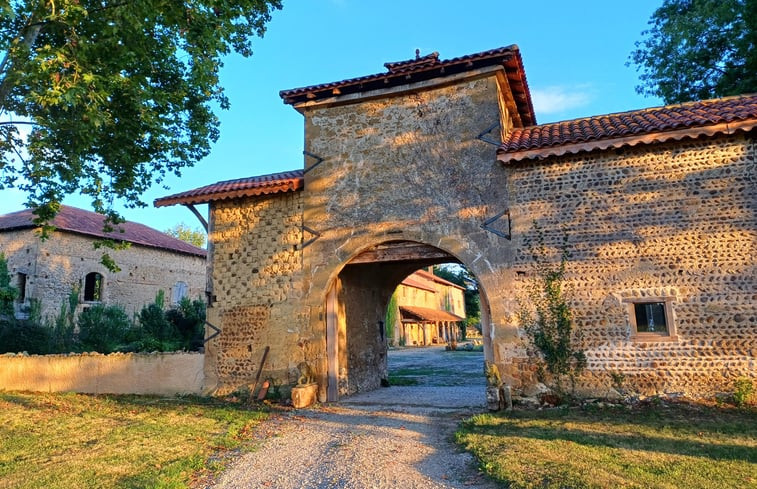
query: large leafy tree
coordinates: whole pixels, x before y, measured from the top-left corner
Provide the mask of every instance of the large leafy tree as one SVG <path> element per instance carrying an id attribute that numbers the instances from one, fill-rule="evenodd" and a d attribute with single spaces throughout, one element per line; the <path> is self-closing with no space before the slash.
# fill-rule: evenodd
<path id="1" fill-rule="evenodd" d="M 667 103 L 673 103 L 746 93 L 757 92 L 757 0 L 664 0 L 662 6 L 654 12 L 649 22 L 650 28 L 642 32 L 643 40 L 636 43 L 636 49 L 631 53 L 630 60 L 640 72 L 641 84 L 636 88 L 639 93 L 660 97 Z"/>
<path id="2" fill-rule="evenodd" d="M 164 231 L 166 234 L 201 248 L 205 246 L 206 242 L 206 234 L 204 230 L 200 228 L 192 228 L 182 222 Z"/>
<path id="3" fill-rule="evenodd" d="M 252 37 L 263 34 L 272 11 L 281 7 L 281 0 L 0 0 L 0 54 L 4 54 L 0 73 L 0 189 L 15 186 L 28 194 L 28 205 L 35 208 L 38 222 L 45 223 L 55 214 L 64 195 L 78 193 L 91 197 L 94 208 L 117 222 L 119 217 L 111 208 L 116 198 L 131 206 L 144 205 L 139 197 L 153 183 L 159 183 L 169 173 L 176 174 L 203 158 L 218 135 L 218 121 L 212 109 L 229 105 L 218 79 L 223 56 L 233 51 L 249 57 Z"/>

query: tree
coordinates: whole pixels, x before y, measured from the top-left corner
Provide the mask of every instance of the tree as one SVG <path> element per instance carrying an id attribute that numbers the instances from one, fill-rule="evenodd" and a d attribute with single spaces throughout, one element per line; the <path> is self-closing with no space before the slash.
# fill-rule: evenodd
<path id="1" fill-rule="evenodd" d="M 635 43 L 636 49 L 631 53 L 628 65 L 632 62 L 640 73 L 641 84 L 637 88 L 638 93 L 660 97 L 667 103 L 674 103 L 747 93 L 757 92 L 757 0 L 664 0 L 662 6 L 654 12 L 649 22 L 650 28 L 642 32 L 643 40 Z"/>
<path id="2" fill-rule="evenodd" d="M 164 231 L 167 234 L 188 243 L 201 248 L 205 246 L 206 240 L 206 232 L 200 228 L 191 228 L 183 222 L 178 224 L 177 224 L 171 228 Z"/>
<path id="3" fill-rule="evenodd" d="M 480 324 L 480 302 L 477 279 L 467 269 L 461 266 L 454 267 L 434 266 L 433 273 L 437 276 L 464 288 L 464 296 L 466 316 L 466 321 L 465 328 L 470 327 Z"/>
<path id="4" fill-rule="evenodd" d="M 90 197 L 95 210 L 108 216 L 112 224 L 122 219 L 111 207 L 115 199 L 123 199 L 127 206 L 145 206 L 139 197 L 153 182 L 160 183 L 169 172 L 180 176 L 182 168 L 190 167 L 209 153 L 210 145 L 218 139 L 218 122 L 212 107 L 229 108 L 229 103 L 218 80 L 223 56 L 233 51 L 245 56 L 251 55 L 251 38 L 256 35 L 262 36 L 272 11 L 281 8 L 281 0 L 0 0 L 0 50 L 5 56 L 0 67 L 0 189 L 14 187 L 24 191 L 40 225 L 46 223 L 55 215 L 64 196 L 77 192 Z"/>

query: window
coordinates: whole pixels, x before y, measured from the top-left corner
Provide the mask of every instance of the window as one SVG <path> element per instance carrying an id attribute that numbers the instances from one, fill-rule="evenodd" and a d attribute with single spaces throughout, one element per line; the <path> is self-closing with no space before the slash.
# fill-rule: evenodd
<path id="1" fill-rule="evenodd" d="M 638 297 L 623 300 L 628 303 L 628 317 L 631 333 L 631 339 L 642 341 L 656 341 L 677 340 L 677 336 L 672 307 L 673 297 Z"/>
<path id="2" fill-rule="evenodd" d="M 84 287 L 84 302 L 99 302 L 102 298 L 102 294 L 103 276 L 99 273 L 93 272 L 86 275 Z"/>
<path id="3" fill-rule="evenodd" d="M 172 293 L 172 304 L 178 304 L 183 298 L 187 296 L 188 292 L 188 286 L 186 282 L 178 281 L 174 286 Z"/>
<path id="4" fill-rule="evenodd" d="M 28 274 L 22 273 L 18 273 L 18 291 L 19 289 L 18 302 L 20 303 L 24 303 L 26 299 L 27 275 Z"/>

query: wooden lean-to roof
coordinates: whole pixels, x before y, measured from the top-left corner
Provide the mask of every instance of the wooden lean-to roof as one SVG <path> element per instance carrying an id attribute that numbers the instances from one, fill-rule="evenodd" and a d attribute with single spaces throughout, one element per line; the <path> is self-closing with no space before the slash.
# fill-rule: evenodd
<path id="1" fill-rule="evenodd" d="M 662 142 L 722 134 L 732 134 L 738 131 L 750 131 L 757 127 L 757 94 L 746 95 L 665 106 L 626 112 L 603 115 L 514 129 L 509 133 L 497 151 L 498 160 L 508 163 L 595 150 Z"/>

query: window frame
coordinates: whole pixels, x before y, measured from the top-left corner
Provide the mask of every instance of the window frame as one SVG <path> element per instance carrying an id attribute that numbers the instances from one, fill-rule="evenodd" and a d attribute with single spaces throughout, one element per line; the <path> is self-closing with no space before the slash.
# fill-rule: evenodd
<path id="1" fill-rule="evenodd" d="M 627 321 L 630 329 L 630 339 L 633 341 L 643 342 L 656 341 L 678 341 L 678 336 L 677 329 L 673 307 L 675 296 L 640 296 L 622 299 L 626 306 Z M 656 304 L 659 303 L 664 304 L 664 310 L 667 332 L 640 332 L 637 327 L 635 306 L 639 304 Z"/>
<path id="2" fill-rule="evenodd" d="M 105 280 L 105 275 L 102 273 L 97 271 L 93 271 L 85 274 L 83 283 L 82 292 L 82 303 L 95 304 L 102 303 L 103 301 Z M 95 278 L 95 285 L 93 288 L 93 298 L 88 300 L 87 291 L 87 286 L 89 277 L 93 275 L 98 275 L 100 279 L 99 280 L 99 287 L 96 287 L 97 283 L 97 278 Z M 100 297 L 96 299 L 94 297 Z"/>

